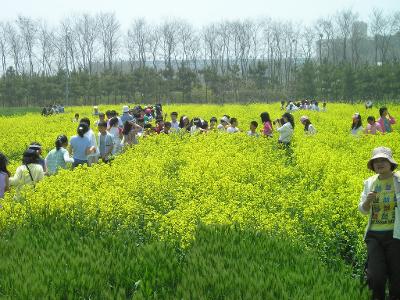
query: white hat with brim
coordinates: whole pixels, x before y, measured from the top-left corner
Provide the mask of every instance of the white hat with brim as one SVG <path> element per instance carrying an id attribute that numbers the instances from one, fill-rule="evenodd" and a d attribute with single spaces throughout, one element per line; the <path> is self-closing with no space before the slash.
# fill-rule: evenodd
<path id="1" fill-rule="evenodd" d="M 224 123 L 229 123 L 229 119 L 225 116 L 224 115 L 221 119 L 221 121 L 226 122 Z"/>
<path id="2" fill-rule="evenodd" d="M 373 166 L 373 161 L 378 158 L 384 158 L 388 160 L 394 167 L 395 169 L 398 165 L 397 163 L 393 158 L 393 157 L 391 149 L 386 147 L 377 147 L 379 148 L 375 148 L 372 153 L 372 158 L 368 161 L 367 166 L 370 170 L 374 171 Z"/>
<path id="3" fill-rule="evenodd" d="M 125 113 L 129 112 L 129 107 L 127 106 L 123 106 L 123 113 Z"/>

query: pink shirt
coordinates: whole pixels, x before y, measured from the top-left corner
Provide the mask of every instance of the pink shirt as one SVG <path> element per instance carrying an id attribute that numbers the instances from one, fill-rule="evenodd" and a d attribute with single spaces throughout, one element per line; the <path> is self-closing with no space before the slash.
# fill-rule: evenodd
<path id="1" fill-rule="evenodd" d="M 377 122 L 376 121 L 373 125 L 369 124 L 367 126 L 365 130 L 365 133 L 368 134 L 375 134 L 378 132 L 376 131 L 383 132 L 382 129 L 381 125 Z"/>
<path id="2" fill-rule="evenodd" d="M 268 136 L 272 136 L 272 127 L 270 122 L 268 121 L 266 122 L 264 122 L 263 133 L 263 134 Z"/>

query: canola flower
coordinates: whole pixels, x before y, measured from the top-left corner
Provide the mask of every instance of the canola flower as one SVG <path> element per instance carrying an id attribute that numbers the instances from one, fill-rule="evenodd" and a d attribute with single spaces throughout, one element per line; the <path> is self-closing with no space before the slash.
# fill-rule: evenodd
<path id="1" fill-rule="evenodd" d="M 365 255 L 365 247 L 361 238 L 367 220 L 357 213 L 357 205 L 363 178 L 370 176 L 365 167 L 372 148 L 382 145 L 394 149 L 395 158 L 399 138 L 398 125 L 393 126 L 394 132 L 386 135 L 353 137 L 350 133 L 351 117 L 355 111 L 360 112 L 364 121 L 369 114 L 377 115 L 377 109 L 366 112 L 362 105 L 328 104 L 328 112 L 307 112 L 319 132 L 314 136 L 306 136 L 299 121 L 302 111 L 294 113 L 296 124 L 291 155 L 277 146 L 277 133 L 273 139 L 247 137 L 246 132 L 251 120 L 259 121 L 260 112 L 268 111 L 273 118 L 281 117 L 280 104 L 258 104 L 249 106 L 229 105 L 187 105 L 165 106 L 164 112 L 178 111 L 179 115 L 200 116 L 206 120 L 214 116 L 220 118 L 224 113 L 236 117 L 243 132 L 231 135 L 218 133 L 191 136 L 187 135 L 156 136 L 147 138 L 115 159 L 111 165 L 100 164 L 90 168 L 84 167 L 71 171 L 66 170 L 37 184 L 35 190 L 26 189 L 20 202 L 13 201 L 12 193 L 7 196 L 0 211 L 0 229 L 17 228 L 26 224 L 44 224 L 54 222 L 65 222 L 84 232 L 118 232 L 126 230 L 139 231 L 150 238 L 165 241 L 175 241 L 186 247 L 192 243 L 198 224 L 214 224 L 229 225 L 282 235 L 317 250 L 322 259 L 329 261 L 341 258 L 358 267 L 362 265 Z M 12 162 L 10 170 L 14 170 L 25 147 L 33 140 L 42 142 L 45 155 L 53 146 L 55 137 L 62 133 L 71 136 L 75 133 L 77 123 L 71 123 L 73 113 L 45 118 L 32 113 L 22 117 L 1 117 L 1 123 L 4 128 L 0 134 L 1 147 Z M 81 117 L 90 115 L 91 107 L 72 109 L 80 113 Z M 393 117 L 400 116 L 400 106 L 388 106 Z"/>

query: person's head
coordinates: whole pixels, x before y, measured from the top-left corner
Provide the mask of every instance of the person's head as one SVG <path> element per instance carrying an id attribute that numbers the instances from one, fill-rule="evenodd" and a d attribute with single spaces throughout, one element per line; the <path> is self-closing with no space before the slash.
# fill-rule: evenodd
<path id="1" fill-rule="evenodd" d="M 258 126 L 258 123 L 255 121 L 251 121 L 250 126 L 250 130 L 253 132 L 255 132 Z"/>
<path id="2" fill-rule="evenodd" d="M 85 136 L 83 135 L 89 131 L 89 128 L 87 124 L 85 123 L 80 123 L 77 129 L 77 134 L 82 138 Z"/>
<path id="3" fill-rule="evenodd" d="M 188 126 L 190 121 L 189 122 L 189 118 L 188 117 L 184 115 L 185 116 L 181 116 L 180 120 L 179 125 L 180 128 L 184 128 Z"/>
<path id="4" fill-rule="evenodd" d="M 192 124 L 198 128 L 202 127 L 201 126 L 201 119 L 198 117 L 196 117 L 192 119 Z"/>
<path id="5" fill-rule="evenodd" d="M 55 142 L 55 146 L 57 151 L 61 149 L 61 147 L 65 147 L 64 148 L 68 146 L 68 138 L 64 135 L 59 135 L 56 140 Z"/>
<path id="6" fill-rule="evenodd" d="M 356 129 L 362 126 L 362 119 L 360 114 L 359 113 L 355 113 L 352 118 L 352 129 Z"/>
<path id="7" fill-rule="evenodd" d="M 374 116 L 368 116 L 367 121 L 370 125 L 376 124 L 375 123 L 376 121 Z"/>
<path id="8" fill-rule="evenodd" d="M 101 134 L 105 134 L 107 130 L 107 122 L 103 121 L 102 121 L 98 123 L 98 130 Z"/>
<path id="9" fill-rule="evenodd" d="M 311 124 L 310 120 L 308 116 L 303 116 L 300 118 L 300 122 L 305 126 L 305 130 L 308 130 L 309 125 Z"/>
<path id="10" fill-rule="evenodd" d="M 164 123 L 164 131 L 168 132 L 171 128 L 172 125 L 171 122 L 168 121 Z"/>
<path id="11" fill-rule="evenodd" d="M 232 117 L 230 120 L 231 126 L 234 127 L 238 126 L 238 122 L 237 118 Z"/>
<path id="12" fill-rule="evenodd" d="M 210 120 L 210 127 L 215 127 L 215 126 L 217 122 L 217 118 L 216 117 L 212 117 Z"/>
<path id="13" fill-rule="evenodd" d="M 124 105 L 122 111 L 123 113 L 124 114 L 130 113 L 129 112 L 129 107 L 125 105 L 125 107 Z"/>
<path id="14" fill-rule="evenodd" d="M 38 163 L 39 157 L 38 153 L 34 150 L 32 149 L 28 149 L 23 153 L 22 162 L 22 163 L 26 165 L 34 163 Z"/>
<path id="15" fill-rule="evenodd" d="M 75 113 L 75 119 L 78 120 L 80 115 L 78 114 L 80 113 Z"/>
<path id="16" fill-rule="evenodd" d="M 291 124 L 293 129 L 294 129 L 295 125 L 294 122 L 294 118 L 292 114 L 288 113 L 284 113 L 282 116 L 282 120 L 283 119 L 285 123 L 288 122 Z"/>
<path id="17" fill-rule="evenodd" d="M 161 129 L 164 125 L 164 121 L 163 118 L 157 118 L 156 121 L 157 127 L 161 127 Z"/>
<path id="18" fill-rule="evenodd" d="M 260 114 L 261 120 L 263 123 L 268 122 L 272 123 L 271 122 L 271 120 L 268 112 L 264 112 Z"/>
<path id="19" fill-rule="evenodd" d="M 107 119 L 111 119 L 112 118 L 112 114 L 110 110 L 107 110 L 105 114 L 107 117 Z"/>
<path id="20" fill-rule="evenodd" d="M 176 122 L 178 115 L 178 113 L 177 112 L 173 112 L 169 115 L 171 116 L 171 120 L 174 122 Z"/>
<path id="21" fill-rule="evenodd" d="M 42 150 L 42 145 L 40 143 L 36 142 L 31 142 L 29 146 L 29 149 L 31 149 L 37 152 L 39 156 L 40 154 L 41 156 Z"/>
<path id="22" fill-rule="evenodd" d="M 230 123 L 230 119 L 229 116 L 225 115 L 221 118 L 220 123 L 225 126 L 229 124 Z"/>
<path id="23" fill-rule="evenodd" d="M 379 109 L 379 113 L 381 117 L 386 117 L 388 113 L 388 111 L 387 107 L 382 107 Z"/>
<path id="24" fill-rule="evenodd" d="M 99 120 L 101 121 L 105 121 L 105 114 L 103 113 L 99 113 Z"/>
<path id="25" fill-rule="evenodd" d="M 116 110 L 111 110 L 110 114 L 111 112 L 111 117 L 117 117 L 118 116 L 118 112 L 117 114 Z"/>
<path id="26" fill-rule="evenodd" d="M 7 170 L 7 166 L 9 162 L 8 161 L 7 157 L 1 152 L 0 153 L 0 172 L 4 172 L 5 173 L 9 176 L 12 174 Z"/>
<path id="27" fill-rule="evenodd" d="M 81 118 L 80 123 L 86 123 L 89 128 L 90 128 L 90 122 L 89 118 L 85 117 L 83 118 Z"/>
<path id="28" fill-rule="evenodd" d="M 119 121 L 117 117 L 112 117 L 109 122 L 110 127 L 117 127 L 119 123 Z"/>
<path id="29" fill-rule="evenodd" d="M 133 126 L 131 122 L 129 121 L 125 121 L 123 128 L 123 132 L 122 130 L 123 135 L 128 135 L 131 130 L 132 130 Z"/>
<path id="30" fill-rule="evenodd" d="M 326 107 L 327 103 L 325 102 L 323 102 L 323 107 Z"/>
<path id="31" fill-rule="evenodd" d="M 372 156 L 370 160 L 368 161 L 367 166 L 368 168 L 378 174 L 387 174 L 391 172 L 395 169 L 396 169 L 398 165 L 396 161 L 394 160 L 392 152 L 390 148 L 384 147 L 376 147 L 372 152 Z"/>

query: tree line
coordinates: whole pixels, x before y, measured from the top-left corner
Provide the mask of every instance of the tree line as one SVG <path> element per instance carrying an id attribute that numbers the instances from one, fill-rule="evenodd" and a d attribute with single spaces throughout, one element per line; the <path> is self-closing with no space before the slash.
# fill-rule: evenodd
<path id="1" fill-rule="evenodd" d="M 133 21 L 125 33 L 114 13 L 86 14 L 74 15 L 63 20 L 53 28 L 44 21 L 22 16 L 13 21 L 0 22 L 0 51 L 1 63 L 0 98 L 2 106 L 43 105 L 58 102 L 64 105 L 110 103 L 133 101 L 156 102 L 226 102 L 272 101 L 293 98 L 314 98 L 328 100 L 344 99 L 350 101 L 379 98 L 400 99 L 400 12 L 385 14 L 379 9 L 373 9 L 367 22 L 361 20 L 355 11 L 349 9 L 318 19 L 312 26 L 290 21 L 279 21 L 268 17 L 254 20 L 223 21 L 196 28 L 185 20 L 171 19 L 154 25 L 141 18 Z"/>

